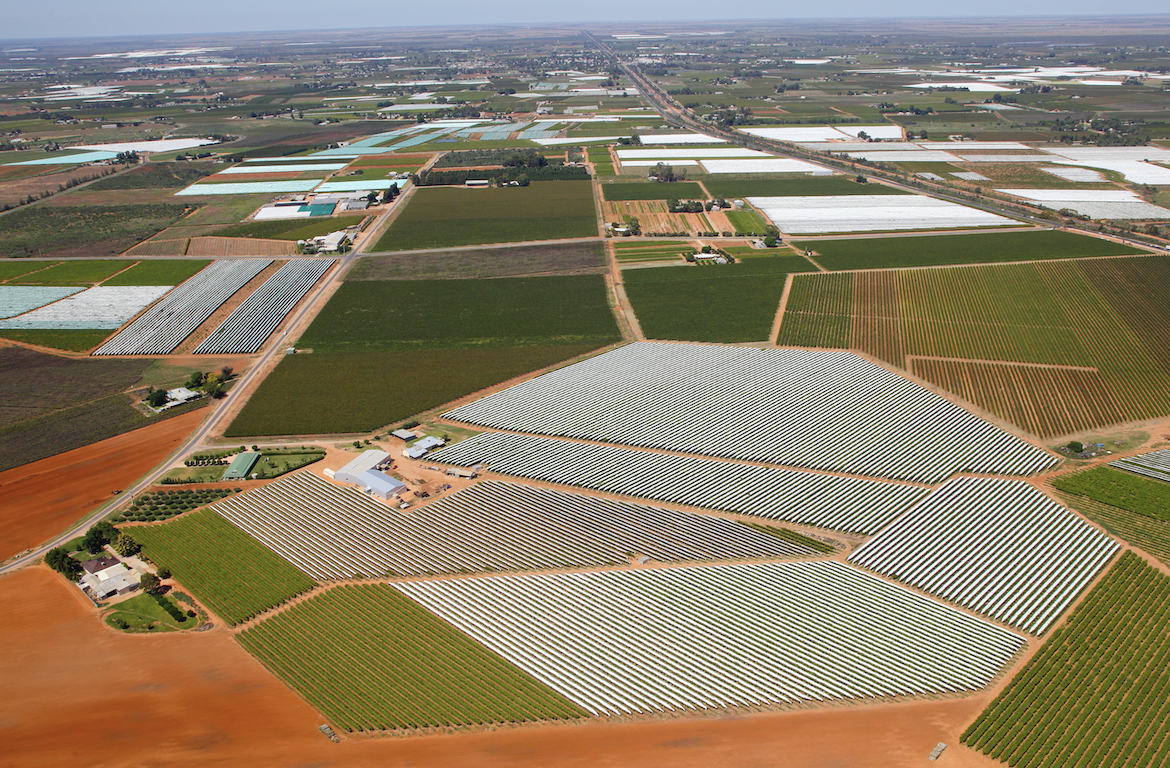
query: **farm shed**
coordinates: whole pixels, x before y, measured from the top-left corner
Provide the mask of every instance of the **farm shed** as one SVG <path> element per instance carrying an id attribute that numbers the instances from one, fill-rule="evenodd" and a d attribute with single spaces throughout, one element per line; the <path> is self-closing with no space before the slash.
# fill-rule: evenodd
<path id="1" fill-rule="evenodd" d="M 405 483 L 378 470 L 371 469 L 362 472 L 358 479 L 358 484 L 364 491 L 385 501 L 390 501 L 392 497 L 396 497 L 409 489 Z"/>
<path id="2" fill-rule="evenodd" d="M 397 429 L 391 433 L 393 436 L 405 441 L 413 440 L 418 436 L 414 433 L 405 429 Z"/>
<path id="3" fill-rule="evenodd" d="M 428 451 L 427 449 L 418 447 L 407 448 L 402 453 L 403 456 L 412 459 L 418 459 L 426 455 Z"/>
<path id="4" fill-rule="evenodd" d="M 360 477 L 364 472 L 387 466 L 391 463 L 390 454 L 380 450 L 367 450 L 335 472 L 334 477 L 335 481 L 361 485 Z"/>
<path id="5" fill-rule="evenodd" d="M 444 445 L 446 441 L 440 438 L 432 436 L 428 436 L 417 441 L 412 447 L 417 448 L 421 448 L 428 451 Z"/>
<path id="6" fill-rule="evenodd" d="M 252 469 L 261 457 L 261 454 L 257 452 L 246 451 L 237 455 L 232 461 L 221 477 L 221 481 L 246 479 Z"/>

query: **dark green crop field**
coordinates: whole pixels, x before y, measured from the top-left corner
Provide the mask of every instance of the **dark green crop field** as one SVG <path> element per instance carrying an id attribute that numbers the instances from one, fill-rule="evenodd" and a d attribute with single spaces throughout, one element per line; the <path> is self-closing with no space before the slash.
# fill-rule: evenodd
<path id="1" fill-rule="evenodd" d="M 318 217 L 303 219 L 252 222 L 235 225 L 215 232 L 215 236 L 230 237 L 248 237 L 266 239 L 290 240 L 295 241 L 329 234 L 358 224 L 366 217 L 363 215 L 348 215 L 333 217 Z"/>
<path id="2" fill-rule="evenodd" d="M 371 731 L 579 718 L 588 713 L 387 585 L 348 585 L 328 590 L 239 634 L 240 644 L 327 717 L 334 727 L 349 731 Z"/>
<path id="3" fill-rule="evenodd" d="M 591 184 L 587 181 L 557 181 L 553 182 L 534 182 L 528 187 L 481 188 L 439 187 L 418 188 L 405 208 L 372 250 L 385 251 L 437 248 L 468 245 L 591 237 L 598 236 Z"/>
<path id="4" fill-rule="evenodd" d="M 606 201 L 666 200 L 670 199 L 687 200 L 705 199 L 706 197 L 700 185 L 694 182 L 644 183 L 617 183 L 602 184 L 601 188 Z"/>
<path id="5" fill-rule="evenodd" d="M 143 261 L 106 281 L 103 285 L 112 286 L 160 285 L 178 285 L 198 272 L 211 263 L 209 260 L 197 259 L 168 259 Z"/>
<path id="6" fill-rule="evenodd" d="M 346 281 L 394 280 L 473 279 L 529 275 L 598 274 L 607 269 L 603 243 L 595 242 L 531 245 L 501 248 L 443 251 L 427 253 L 364 257 L 360 259 L 346 277 Z"/>
<path id="7" fill-rule="evenodd" d="M 1146 516 L 1157 520 L 1170 521 L 1170 484 L 1107 466 L 1099 466 L 1085 471 L 1058 477 L 1053 480 L 1053 485 L 1061 491 L 1089 498 L 1098 502 Z"/>
<path id="8" fill-rule="evenodd" d="M 1170 758 L 1170 592 L 1170 579 L 1131 552 L 1123 557 L 1007 687 L 963 734 L 961 742 L 1015 768 L 1161 766 Z"/>
<path id="9" fill-rule="evenodd" d="M 133 264 L 133 261 L 103 260 L 86 260 L 82 261 L 66 261 L 50 267 L 12 280 L 9 284 L 16 285 L 51 285 L 82 286 L 100 282 Z"/>
<path id="10" fill-rule="evenodd" d="M 88 185 L 86 190 L 160 189 L 168 189 L 185 187 L 210 174 L 215 168 L 211 163 L 202 163 L 174 162 L 172 163 L 149 163 L 124 173 L 100 179 Z"/>
<path id="11" fill-rule="evenodd" d="M 800 176 L 799 177 L 743 179 L 739 180 L 718 178 L 710 179 L 704 182 L 705 187 L 714 197 L 733 198 L 779 196 L 818 196 L 843 195 L 909 194 L 878 183 L 858 183 L 852 177 L 840 176 L 814 177 Z"/>
<path id="12" fill-rule="evenodd" d="M 0 257 L 50 256 L 101 256 L 120 252 L 175 223 L 190 210 L 187 205 L 170 203 L 156 203 L 109 206 L 39 206 L 18 209 L 0 217 Z"/>
<path id="13" fill-rule="evenodd" d="M 616 340 L 620 336 L 608 303 L 603 278 L 598 275 L 510 278 L 487 281 L 461 280 L 357 281 L 344 283 L 302 336 L 299 344 L 316 352 L 353 352 L 372 349 L 441 349 L 492 346 L 549 346 L 592 343 L 597 347 Z"/>
<path id="14" fill-rule="evenodd" d="M 231 623 L 239 623 L 313 588 L 316 582 L 211 509 L 204 509 L 185 515 L 168 523 L 126 528 L 156 565 L 168 567 L 180 583 L 191 590 L 200 601 L 222 618 Z"/>
<path id="15" fill-rule="evenodd" d="M 930 236 L 801 241 L 791 241 L 795 247 L 815 252 L 814 259 L 828 270 L 845 270 L 1042 260 L 1104 256 L 1119 256 L 1144 253 L 1140 250 L 1099 238 L 1062 231 L 1029 231 Z"/>
<path id="16" fill-rule="evenodd" d="M 796 256 L 751 258 L 739 263 L 726 265 L 688 266 L 625 270 L 622 275 L 626 291 L 646 338 L 730 343 L 766 340 L 769 336 L 788 273 L 809 272 L 815 268 L 804 259 Z"/>

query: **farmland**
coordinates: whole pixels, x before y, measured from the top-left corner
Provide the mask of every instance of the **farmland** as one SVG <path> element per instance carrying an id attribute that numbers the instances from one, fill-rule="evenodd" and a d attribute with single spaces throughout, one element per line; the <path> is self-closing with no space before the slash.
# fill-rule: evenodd
<path id="1" fill-rule="evenodd" d="M 690 710 L 968 690 L 984 686 L 1023 644 L 1020 637 L 838 563 L 820 561 L 491 577 L 402 582 L 392 585 L 594 714 Z"/>
<path id="2" fill-rule="evenodd" d="M 214 169 L 210 163 L 150 163 L 121 174 L 101 179 L 87 186 L 87 190 L 161 189 L 182 188 L 211 173 Z"/>
<path id="3" fill-rule="evenodd" d="M 1126 541 L 1150 554 L 1166 565 L 1170 567 L 1170 521 L 1161 520 L 1096 501 L 1088 497 L 1063 492 L 1052 487 L 1052 493 L 1059 498 L 1067 505 L 1103 527 L 1113 535 Z"/>
<path id="4" fill-rule="evenodd" d="M 963 734 L 962 742 L 996 759 L 1023 768 L 1065 765 L 1119 766 L 1128 765 L 1150 766 L 1163 764 L 1170 751 L 1170 742 L 1165 737 L 1170 721 L 1170 663 L 1170 579 L 1132 553 L 1127 553 L 1005 690 Z"/>
<path id="5" fill-rule="evenodd" d="M 157 285 L 178 285 L 210 264 L 210 260 L 185 259 L 177 260 L 161 260 L 143 261 L 108 279 L 102 284 L 108 286 Z"/>
<path id="6" fill-rule="evenodd" d="M 1068 232 L 1046 231 L 980 233 L 967 235 L 944 235 L 925 237 L 895 237 L 872 239 L 793 241 L 792 245 L 802 250 L 814 250 L 817 263 L 830 270 L 847 270 L 987 263 L 1127 255 L 1145 253 L 1137 249 L 1106 240 Z"/>
<path id="7" fill-rule="evenodd" d="M 617 242 L 613 244 L 616 261 L 620 263 L 627 262 L 681 261 L 685 256 L 692 255 L 696 248 L 688 243 L 664 243 L 657 241 L 636 241 L 632 242 Z"/>
<path id="8" fill-rule="evenodd" d="M 390 251 L 538 240 L 597 237 L 598 231 L 594 215 L 591 184 L 587 181 L 560 181 L 556 182 L 533 182 L 530 186 L 479 189 L 457 188 L 420 188 L 372 250 Z"/>
<path id="9" fill-rule="evenodd" d="M 1160 521 L 1170 522 L 1170 484 L 1136 475 L 1109 467 L 1096 467 L 1085 471 L 1061 476 L 1052 480 L 1054 487 L 1063 492 L 1089 498 L 1100 503 L 1119 508 Z"/>
<path id="10" fill-rule="evenodd" d="M 671 183 L 608 183 L 601 186 L 603 196 L 606 201 L 665 200 L 671 199 L 684 200 L 704 200 L 706 196 L 699 184 L 692 182 L 675 182 Z"/>
<path id="11" fill-rule="evenodd" d="M 1167 332 L 1163 316 L 1154 309 L 1170 280 L 1170 264 L 1157 256 L 886 272 L 796 275 L 778 338 L 781 344 L 859 349 L 940 385 L 1038 435 L 1049 436 L 1072 433 L 1120 421 L 1170 414 L 1170 353 L 1161 341 Z M 1008 396 L 1001 390 L 1004 381 L 1021 386 Z"/>
<path id="12" fill-rule="evenodd" d="M 384 349 L 286 356 L 260 386 L 225 433 L 229 437 L 259 435 L 322 434 L 370 431 L 537 369 L 592 351 L 597 344 L 584 345 L 497 347 L 392 351 Z"/>
<path id="13" fill-rule="evenodd" d="M 454 251 L 392 256 L 371 256 L 360 259 L 346 276 L 346 281 L 381 280 L 470 279 L 531 275 L 596 274 L 605 270 L 605 257 L 601 242 L 579 243 L 528 245 L 518 247 Z"/>
<path id="14" fill-rule="evenodd" d="M 82 352 L 92 349 L 105 340 L 109 334 L 109 330 L 10 329 L 0 329 L 0 338 L 6 338 L 14 341 L 67 351 Z"/>
<path id="15" fill-rule="evenodd" d="M 129 528 L 131 535 L 142 545 L 145 555 L 158 565 L 169 568 L 177 580 L 192 591 L 201 602 L 226 621 L 237 624 L 313 588 L 314 581 L 231 524 L 210 510 L 200 510 L 166 523 Z"/>
<path id="16" fill-rule="evenodd" d="M 817 177 L 803 177 L 738 179 L 710 178 L 703 183 L 712 196 L 730 199 L 753 197 L 796 196 L 875 195 L 880 194 L 898 195 L 907 193 L 885 185 L 874 183 L 859 184 L 854 179 L 842 176 Z"/>
<path id="17" fill-rule="evenodd" d="M 736 264 L 629 270 L 622 273 L 625 289 L 644 332 L 650 338 L 730 343 L 765 340 L 769 337 L 788 273 L 813 271 L 813 266 L 800 256 L 752 258 Z"/>
<path id="18" fill-rule="evenodd" d="M 98 283 L 125 269 L 129 265 L 126 261 L 104 260 L 88 260 L 82 261 L 61 262 L 53 266 L 10 280 L 8 284 L 39 285 L 81 285 Z"/>
<path id="19" fill-rule="evenodd" d="M 119 252 L 175 223 L 190 210 L 188 206 L 170 203 L 113 206 L 63 206 L 50 209 L 42 207 L 22 208 L 0 217 L 0 256 L 11 257 L 34 256 L 100 256 Z"/>
<path id="20" fill-rule="evenodd" d="M 385 584 L 336 587 L 240 633 L 240 644 L 325 715 L 334 726 L 349 731 L 373 731 L 579 718 L 587 712 L 471 639 Z"/>
<path id="21" fill-rule="evenodd" d="M 309 220 L 301 219 L 252 222 L 235 225 L 216 231 L 215 235 L 221 237 L 274 239 L 295 241 L 324 235 L 360 224 L 366 216 L 360 215 L 314 217 Z"/>

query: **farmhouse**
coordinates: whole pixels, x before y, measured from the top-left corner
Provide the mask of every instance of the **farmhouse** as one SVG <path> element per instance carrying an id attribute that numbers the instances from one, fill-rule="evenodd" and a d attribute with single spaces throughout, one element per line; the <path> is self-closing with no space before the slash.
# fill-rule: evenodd
<path id="1" fill-rule="evenodd" d="M 403 455 L 412 459 L 418 459 L 425 455 L 430 451 L 444 445 L 446 441 L 440 438 L 432 436 L 428 436 L 419 440 L 412 446 L 403 451 Z"/>
<path id="2" fill-rule="evenodd" d="M 81 563 L 85 572 L 79 583 L 94 599 L 102 599 L 115 595 L 123 595 L 137 589 L 139 585 L 138 574 L 114 558 L 105 556 Z"/>
<path id="3" fill-rule="evenodd" d="M 407 485 L 382 471 L 393 463 L 388 452 L 369 449 L 334 473 L 334 481 L 355 484 L 369 494 L 386 501 L 407 491 Z"/>

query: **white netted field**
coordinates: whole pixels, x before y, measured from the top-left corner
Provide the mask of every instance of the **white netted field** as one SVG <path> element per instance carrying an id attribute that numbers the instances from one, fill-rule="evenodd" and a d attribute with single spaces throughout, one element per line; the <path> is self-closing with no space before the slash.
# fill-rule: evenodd
<path id="1" fill-rule="evenodd" d="M 1054 189 L 1001 189 L 1002 192 L 1038 202 L 1044 207 L 1055 210 L 1070 209 L 1095 219 L 1152 220 L 1170 219 L 1170 209 L 1147 203 L 1132 191 L 1115 189 L 1102 190 Z"/>
<path id="2" fill-rule="evenodd" d="M 851 158 L 864 159 L 873 161 L 894 163 L 901 162 L 959 162 L 959 158 L 947 152 L 927 150 L 915 151 L 883 151 L 878 144 L 878 149 L 872 149 L 847 153 Z M 834 151 L 830 146 L 827 151 Z"/>
<path id="3" fill-rule="evenodd" d="M 1083 183 L 1102 183 L 1107 181 L 1103 174 L 1093 169 L 1074 166 L 1067 166 L 1049 165 L 1040 167 L 1041 170 L 1068 181 Z"/>
<path id="4" fill-rule="evenodd" d="M 961 162 L 976 163 L 1015 163 L 1038 162 L 1049 162 L 1053 160 L 1052 156 L 1039 153 L 1035 154 L 958 154 Z M 958 150 L 963 149 L 959 146 Z"/>
<path id="5" fill-rule="evenodd" d="M 103 150 L 113 152 L 125 152 L 132 151 L 145 153 L 179 151 L 217 143 L 211 139 L 206 139 L 184 138 L 186 139 L 167 139 L 152 141 L 123 142 L 106 144 L 80 145 L 70 148 L 89 150 Z"/>
<path id="6" fill-rule="evenodd" d="M 53 165 L 80 164 L 110 160 L 116 158 L 117 153 L 109 152 L 62 152 L 53 152 L 49 157 L 15 163 L 7 163 L 7 165 L 23 166 L 28 165 Z"/>
<path id="7" fill-rule="evenodd" d="M 1018 222 L 995 214 L 949 202 L 917 195 L 856 195 L 840 196 L 752 197 L 747 201 L 762 211 L 783 233 L 802 234 L 836 232 L 891 231 L 925 229 L 1017 226 Z"/>
<path id="8" fill-rule="evenodd" d="M 319 163 L 315 164 L 303 163 L 298 164 L 287 163 L 274 165 L 237 165 L 221 171 L 216 175 L 280 173 L 321 171 L 323 172 L 340 170 L 346 167 L 346 163 Z"/>
<path id="9" fill-rule="evenodd" d="M 391 585 L 595 715 L 866 698 L 978 690 L 989 683 L 1023 645 L 1022 637 L 834 561 L 687 567 L 563 574 L 519 575 L 399 582 Z"/>
<path id="10" fill-rule="evenodd" d="M 744 173 L 810 173 L 826 170 L 818 166 L 801 160 L 784 158 L 751 158 L 747 159 L 712 159 L 701 161 L 708 173 L 717 174 Z"/>
<path id="11" fill-rule="evenodd" d="M 1053 201 L 1101 202 L 1118 203 L 1143 201 L 1134 191 L 1117 189 L 1014 189 L 1003 188 L 997 191 L 1029 200 L 1042 202 Z"/>
<path id="12" fill-rule="evenodd" d="M 727 139 L 712 137 L 697 133 L 675 133 L 671 134 L 641 134 L 640 138 L 643 144 L 656 144 L 660 145 L 726 143 Z"/>
<path id="13" fill-rule="evenodd" d="M 0 290 L 0 318 L 8 318 L 26 313 L 82 291 L 81 287 L 25 286 L 19 286 L 1 285 Z"/>
<path id="14" fill-rule="evenodd" d="M 1113 171 L 1121 174 L 1129 183 L 1156 185 L 1170 185 L 1170 168 L 1138 160 L 1118 160 L 1114 161 L 1100 160 L 1082 160 L 1068 161 L 1054 160 L 1056 164 L 1089 166 L 1093 168 Z"/>
<path id="15" fill-rule="evenodd" d="M 902 127 L 895 125 L 879 125 L 859 126 L 842 125 L 835 126 L 837 130 L 849 136 L 856 138 L 863 132 L 872 139 L 880 140 L 887 139 L 895 140 L 903 138 Z"/>
<path id="16" fill-rule="evenodd" d="M 687 166 L 700 167 L 699 160 L 687 160 L 672 160 L 668 161 L 656 160 L 630 160 L 622 162 L 623 167 L 635 168 L 638 167 L 654 167 L 661 163 L 666 163 L 673 167 Z"/>
<path id="17" fill-rule="evenodd" d="M 829 126 L 785 126 L 783 127 L 752 127 L 739 129 L 744 133 L 768 139 L 791 142 L 825 142 L 837 140 L 844 140 L 851 137 Z"/>
<path id="18" fill-rule="evenodd" d="M 968 181 L 989 181 L 989 178 L 977 172 L 951 172 L 950 175 L 956 178 Z"/>
<path id="19" fill-rule="evenodd" d="M 766 153 L 754 150 L 738 148 L 710 148 L 706 149 L 617 149 L 618 158 L 623 162 L 628 159 L 639 160 L 658 159 L 662 160 L 679 159 L 701 159 L 748 158 L 768 158 L 773 157 Z"/>
<path id="20" fill-rule="evenodd" d="M 296 180 L 252 182 L 218 183 L 197 183 L 175 193 L 176 196 L 222 195 L 306 192 L 315 188 L 320 182 L 314 179 Z"/>
<path id="21" fill-rule="evenodd" d="M 38 329 L 85 329 L 118 328 L 143 309 L 170 291 L 173 286 L 95 286 L 24 314 L 0 322 L 0 327 Z"/>
<path id="22" fill-rule="evenodd" d="M 1055 458 L 895 373 L 847 352 L 782 349 L 762 350 L 709 345 L 641 342 L 634 343 L 521 383 L 445 413 L 446 418 L 487 427 L 795 467 L 931 483 L 961 471 L 1001 474 L 1028 474 L 1052 465 Z"/>
<path id="23" fill-rule="evenodd" d="M 362 181 L 347 181 L 325 182 L 314 190 L 319 193 L 328 192 L 343 192 L 385 190 L 392 186 L 400 188 L 406 184 L 406 179 L 373 179 Z"/>

